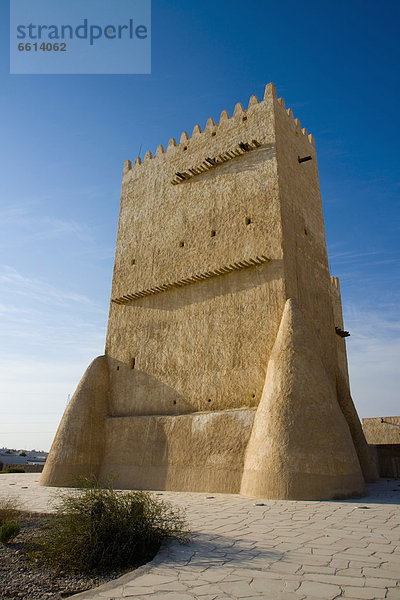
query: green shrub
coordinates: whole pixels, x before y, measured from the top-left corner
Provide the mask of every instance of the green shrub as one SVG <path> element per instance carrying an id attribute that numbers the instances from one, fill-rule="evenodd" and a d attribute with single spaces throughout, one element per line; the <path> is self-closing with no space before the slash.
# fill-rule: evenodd
<path id="1" fill-rule="evenodd" d="M 39 551 L 47 563 L 63 570 L 79 572 L 109 571 L 137 566 L 151 559 L 165 540 L 174 539 L 184 543 L 189 540 L 183 513 L 169 504 L 144 492 L 118 492 L 109 487 L 102 489 L 98 484 L 91 482 L 87 488 L 79 489 L 72 495 L 62 492 L 55 516 L 50 521 L 43 534 Z"/>
<path id="2" fill-rule="evenodd" d="M 16 467 L 11 467 L 7 468 L 5 472 L 8 473 L 25 473 L 25 469 L 23 467 L 19 466 L 14 466 Z"/>
<path id="3" fill-rule="evenodd" d="M 17 507 L 15 499 L 10 498 L 0 498 L 0 527 L 4 523 L 10 521 L 20 521 L 21 514 Z"/>
<path id="4" fill-rule="evenodd" d="M 0 543 L 6 544 L 18 535 L 20 531 L 20 527 L 19 523 L 9 521 L 5 521 L 0 527 Z"/>

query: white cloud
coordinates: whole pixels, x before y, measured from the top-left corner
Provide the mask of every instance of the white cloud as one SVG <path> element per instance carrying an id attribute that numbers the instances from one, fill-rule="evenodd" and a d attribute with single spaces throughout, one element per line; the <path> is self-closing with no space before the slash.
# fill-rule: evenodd
<path id="1" fill-rule="evenodd" d="M 93 310 L 99 309 L 87 296 L 74 293 L 56 288 L 52 285 L 42 280 L 21 275 L 17 270 L 10 266 L 6 265 L 0 265 L 0 284 L 2 285 L 3 291 L 15 297 L 15 295 L 29 299 L 29 305 L 36 301 L 42 303 L 51 304 L 55 303 L 60 306 L 64 306 L 73 302 L 88 305 Z"/>
<path id="2" fill-rule="evenodd" d="M 41 219 L 29 220 L 34 230 L 32 233 L 32 240 L 48 240 L 61 237 L 62 236 L 73 236 L 84 241 L 92 241 L 92 235 L 90 230 L 86 225 L 77 222 L 51 218 L 46 217 Z"/>
<path id="3" fill-rule="evenodd" d="M 68 238 L 88 243 L 93 243 L 93 234 L 90 228 L 87 224 L 70 220 L 38 215 L 32 202 L 28 202 L 24 205 L 16 207 L 12 206 L 5 207 L 0 213 L 0 228 L 2 240 L 1 246 L 8 250 L 11 244 L 33 244 L 48 240 L 63 238 Z"/>

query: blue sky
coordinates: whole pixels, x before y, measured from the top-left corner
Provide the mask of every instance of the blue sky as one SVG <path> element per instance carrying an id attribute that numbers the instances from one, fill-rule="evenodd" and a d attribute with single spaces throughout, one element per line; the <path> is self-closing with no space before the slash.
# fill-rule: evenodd
<path id="1" fill-rule="evenodd" d="M 1 405 L 0 446 L 48 449 L 67 401 L 90 361 L 104 350 L 123 161 L 152 150 L 199 124 L 203 127 L 211 115 L 216 121 L 224 108 L 231 114 L 237 101 L 247 105 L 251 93 L 261 97 L 265 84 L 271 81 L 302 123 L 316 138 L 331 273 L 340 277 L 346 329 L 351 331 L 348 348 L 353 396 L 361 417 L 399 414 L 400 301 L 399 258 L 399 63 L 398 25 L 400 18 L 400 3 L 392 1 L 318 1 L 277 3 L 269 0 L 199 2 L 152 0 L 152 75 L 9 75 L 9 2 L 0 0 L 0 117 L 1 121 L 0 176 L 0 333 Z"/>

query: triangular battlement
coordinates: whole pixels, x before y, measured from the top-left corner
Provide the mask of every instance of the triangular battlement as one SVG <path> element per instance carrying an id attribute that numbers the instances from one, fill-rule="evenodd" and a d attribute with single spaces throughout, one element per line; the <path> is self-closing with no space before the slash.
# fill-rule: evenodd
<path id="1" fill-rule="evenodd" d="M 306 129 L 301 127 L 299 119 L 294 119 L 292 109 L 286 109 L 284 100 L 277 97 L 275 86 L 272 82 L 266 85 L 264 95 L 260 102 L 255 94 L 250 97 L 247 109 L 244 109 L 241 103 L 236 104 L 231 117 L 226 109 L 222 111 L 219 120 L 216 124 L 211 116 L 207 121 L 203 131 L 200 125 L 196 124 L 193 129 L 191 137 L 186 131 L 182 132 L 179 143 L 176 142 L 175 137 L 170 139 L 165 150 L 163 145 L 159 145 L 154 156 L 150 151 L 146 151 L 143 162 L 139 156 L 135 159 L 133 163 L 129 160 L 125 161 L 124 166 L 124 175 L 133 168 L 144 166 L 151 160 L 155 158 L 159 159 L 165 155 L 169 156 L 173 153 L 186 151 L 190 141 L 201 136 L 217 136 L 219 131 L 223 130 L 233 121 L 246 120 L 258 115 L 260 109 L 263 110 L 270 106 L 271 101 L 279 105 L 285 110 L 287 115 L 292 119 L 296 128 L 309 140 L 310 144 L 315 145 L 314 135 L 309 135 Z"/>

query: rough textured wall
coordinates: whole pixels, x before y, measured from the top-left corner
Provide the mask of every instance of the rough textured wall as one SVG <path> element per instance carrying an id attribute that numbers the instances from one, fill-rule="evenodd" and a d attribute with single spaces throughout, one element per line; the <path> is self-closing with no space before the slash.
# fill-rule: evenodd
<path id="1" fill-rule="evenodd" d="M 375 453 L 368 445 L 355 407 L 351 396 L 347 362 L 347 356 L 345 339 L 336 334 L 337 367 L 336 376 L 336 389 L 338 402 L 349 426 L 365 480 L 369 483 L 376 482 L 379 478 L 378 466 Z M 331 283 L 330 290 L 335 326 L 342 330 L 344 329 L 339 279 L 335 277 L 331 277 Z"/>
<path id="2" fill-rule="evenodd" d="M 127 487 L 133 484 L 140 489 L 162 489 L 188 491 L 210 491 L 224 493 L 239 493 L 243 468 L 244 457 L 254 418 L 255 409 L 200 412 L 193 414 L 170 416 L 109 417 L 106 422 L 107 453 L 99 476 L 106 476 L 111 473 L 117 474 L 116 486 Z"/>
<path id="3" fill-rule="evenodd" d="M 255 418 L 254 425 L 247 449 L 241 490 L 244 495 L 272 498 L 309 499 L 334 498 L 365 494 L 364 480 L 348 426 L 337 402 L 335 388 L 331 386 L 319 354 L 315 338 L 295 300 L 290 298 L 286 303 L 277 337 L 269 362 L 263 393 Z"/>
<path id="4" fill-rule="evenodd" d="M 351 432 L 361 466 L 368 482 L 377 481 L 378 474 L 364 437 L 359 419 L 350 394 L 345 341 L 335 333 L 335 326 L 343 327 L 343 322 L 339 284 L 335 277 L 336 287 L 332 287 L 332 280 L 330 276 L 316 155 L 313 138 L 307 136 L 298 119 L 293 119 L 291 110 L 286 110 L 282 99 L 276 103 L 276 129 L 278 174 L 283 234 L 283 256 L 287 297 L 294 298 L 304 313 L 308 326 L 313 334 L 326 375 L 332 388 L 337 394 L 337 400 Z M 303 162 L 298 161 L 305 158 L 311 158 Z"/>
<path id="5" fill-rule="evenodd" d="M 301 125 L 299 119 L 294 119 L 290 109 L 286 110 L 283 99 L 275 103 L 278 175 L 283 234 L 283 251 L 286 291 L 287 297 L 294 298 L 305 314 L 309 327 L 313 330 L 323 364 L 332 385 L 334 385 L 336 372 L 336 353 L 333 315 L 330 294 L 330 278 L 316 155 L 313 136 L 308 137 L 305 129 L 301 130 Z M 298 159 L 311 156 L 311 160 L 300 163 Z"/>
<path id="6" fill-rule="evenodd" d="M 137 164 L 124 175 L 112 292 L 114 299 L 169 282 L 173 282 L 263 255 L 268 258 L 267 262 L 159 293 L 132 300 L 124 304 L 111 304 L 106 350 L 110 366 L 111 411 L 113 415 L 179 414 L 205 410 L 219 410 L 257 406 L 264 382 L 267 362 L 275 337 L 284 300 L 281 229 L 275 149 L 273 98 L 268 98 L 260 104 L 252 102 L 246 114 L 239 104 L 230 120 L 224 111 L 217 126 L 210 119 L 203 134 L 197 125 L 190 140 L 184 134 L 178 147 L 172 140 L 164 153 L 160 149 L 154 158 L 147 157 L 142 164 Z M 177 185 L 171 184 L 176 172 L 184 172 L 222 154 L 237 148 L 239 143 L 256 140 L 259 146 Z"/>
<path id="7" fill-rule="evenodd" d="M 394 416 L 392 417 L 387 417 L 365 418 L 362 419 L 362 425 L 365 436 L 368 443 L 377 445 L 388 444 L 400 444 L 400 416 Z"/>
<path id="8" fill-rule="evenodd" d="M 362 421 L 362 425 L 365 436 L 371 448 L 376 454 L 380 477 L 387 477 L 400 478 L 400 416 L 395 417 L 387 417 L 365 418 Z"/>
<path id="9" fill-rule="evenodd" d="M 339 279 L 336 277 L 331 277 L 330 293 L 334 320 L 334 325 L 343 331 L 344 327 L 340 285 Z M 337 365 L 343 381 L 350 390 L 346 344 L 346 339 L 336 334 Z"/>

